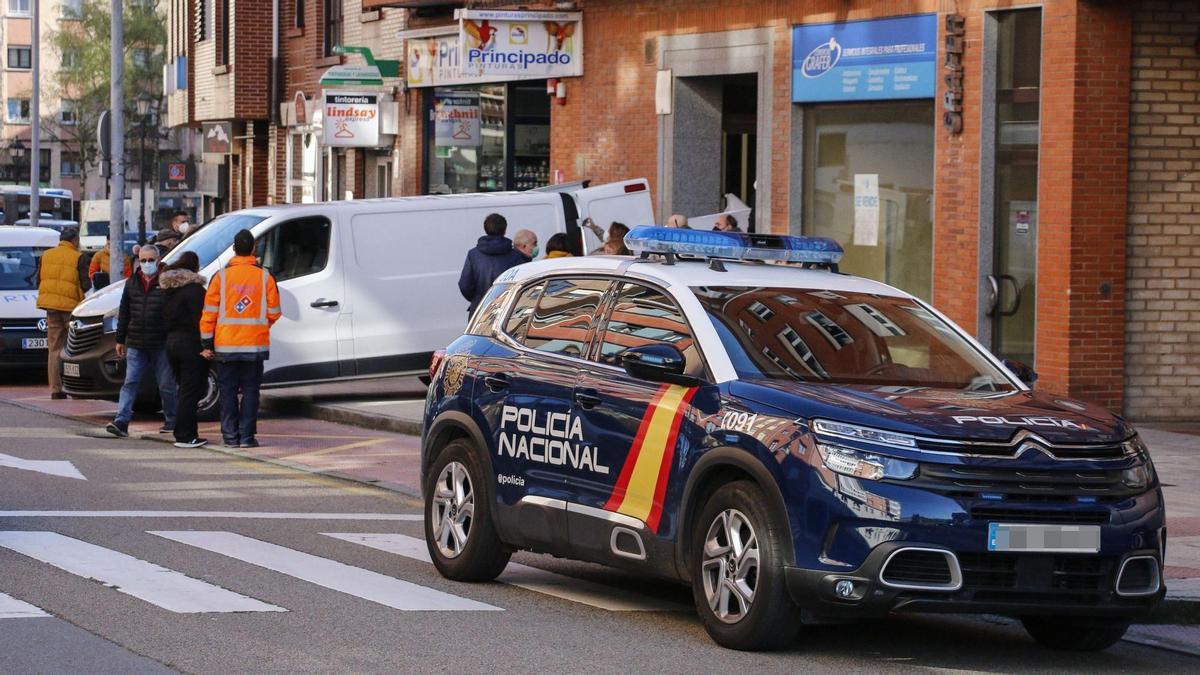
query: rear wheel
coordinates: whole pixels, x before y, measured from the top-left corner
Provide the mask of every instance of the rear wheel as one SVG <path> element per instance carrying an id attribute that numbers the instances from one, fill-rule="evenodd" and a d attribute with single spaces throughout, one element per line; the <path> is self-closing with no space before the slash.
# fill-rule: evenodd
<path id="1" fill-rule="evenodd" d="M 700 512 L 691 549 L 692 589 L 697 609 L 708 633 L 718 644 L 732 649 L 749 650 L 775 649 L 790 645 L 799 629 L 799 611 L 787 594 L 784 579 L 783 547 L 786 543 L 784 524 L 773 521 L 766 501 L 757 485 L 749 481 L 739 481 L 724 485 L 713 494 Z"/>
<path id="2" fill-rule="evenodd" d="M 1072 651 L 1098 651 L 1106 649 L 1121 639 L 1126 632 L 1131 622 L 1127 619 L 1076 617 L 1031 616 L 1020 619 L 1026 630 L 1037 643 L 1049 648 Z"/>
<path id="3" fill-rule="evenodd" d="M 492 506 L 488 493 L 485 473 L 472 445 L 464 439 L 453 441 L 444 448 L 433 465 L 425 492 L 425 531 L 427 547 L 434 564 L 443 576 L 460 581 L 491 581 L 502 572 L 511 557 L 511 550 L 502 543 L 495 528 L 491 512 Z"/>

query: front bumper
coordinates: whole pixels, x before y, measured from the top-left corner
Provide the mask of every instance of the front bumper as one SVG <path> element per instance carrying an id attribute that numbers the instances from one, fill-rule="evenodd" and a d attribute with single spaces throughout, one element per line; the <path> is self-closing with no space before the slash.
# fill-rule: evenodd
<path id="1" fill-rule="evenodd" d="M 12 328 L 5 324 L 0 332 L 0 366 L 8 366 L 29 367 L 40 366 L 45 367 L 48 359 L 48 350 L 44 348 L 25 349 L 24 341 L 28 339 L 37 339 L 46 340 L 48 333 L 35 329 L 27 329 L 17 326 L 17 322 L 12 322 Z M 32 319 L 28 322 L 36 325 L 38 319 Z"/>
<path id="2" fill-rule="evenodd" d="M 116 399 L 125 378 L 125 361 L 117 356 L 115 348 L 115 333 L 104 333 L 102 327 L 94 322 L 87 322 L 82 329 L 78 327 L 72 329 L 61 357 L 63 368 L 63 391 L 72 397 L 79 398 Z M 71 371 L 77 367 L 77 374 Z"/>

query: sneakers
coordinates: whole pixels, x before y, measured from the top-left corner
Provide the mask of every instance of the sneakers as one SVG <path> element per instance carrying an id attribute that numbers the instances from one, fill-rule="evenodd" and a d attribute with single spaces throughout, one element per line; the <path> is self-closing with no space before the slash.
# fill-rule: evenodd
<path id="1" fill-rule="evenodd" d="M 170 434 L 174 433 L 174 426 L 164 424 L 158 431 L 159 434 Z"/>
<path id="2" fill-rule="evenodd" d="M 121 438 L 128 437 L 128 425 L 114 420 L 105 427 L 106 431 L 116 437 Z"/>
<path id="3" fill-rule="evenodd" d="M 256 448 L 261 447 L 259 443 L 256 439 L 252 438 L 239 444 L 241 448 Z"/>
<path id="4" fill-rule="evenodd" d="M 187 442 L 175 442 L 173 447 L 182 448 L 198 448 L 207 444 L 207 439 L 196 438 Z"/>
<path id="5" fill-rule="evenodd" d="M 227 439 L 223 439 L 223 446 L 227 449 L 236 449 L 240 447 L 240 442 L 236 440 L 229 439 L 225 438 Z"/>

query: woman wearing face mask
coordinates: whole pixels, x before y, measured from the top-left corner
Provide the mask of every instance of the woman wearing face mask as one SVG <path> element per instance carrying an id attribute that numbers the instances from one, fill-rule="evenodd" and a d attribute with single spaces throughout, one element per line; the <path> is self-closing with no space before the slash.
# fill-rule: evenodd
<path id="1" fill-rule="evenodd" d="M 178 385 L 178 393 L 174 434 L 176 447 L 191 448 L 203 446 L 207 441 L 198 436 L 196 413 L 198 403 L 205 390 L 209 368 L 208 361 L 201 356 L 202 347 L 199 328 L 206 290 L 206 279 L 198 273 L 199 261 L 195 252 L 187 251 L 173 264 L 164 269 L 158 281 L 166 293 L 163 311 L 167 330 L 166 343 L 167 358 Z"/>

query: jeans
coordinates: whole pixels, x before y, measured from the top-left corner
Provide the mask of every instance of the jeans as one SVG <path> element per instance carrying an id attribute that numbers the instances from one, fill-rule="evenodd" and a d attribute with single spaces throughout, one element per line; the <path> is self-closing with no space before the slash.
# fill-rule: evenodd
<path id="1" fill-rule="evenodd" d="M 229 446 L 255 440 L 259 401 L 259 392 L 264 370 L 263 360 L 231 360 L 217 363 L 217 370 L 221 415 L 221 430 L 224 442 Z"/>
<path id="2" fill-rule="evenodd" d="M 46 310 L 48 346 L 48 379 L 51 393 L 62 393 L 62 378 L 61 353 L 66 341 L 71 312 L 52 310 Z"/>
<path id="3" fill-rule="evenodd" d="M 179 388 L 174 435 L 177 442 L 189 442 L 198 438 L 197 417 L 197 406 L 206 391 L 208 380 L 209 362 L 200 355 L 201 348 L 198 340 L 173 341 L 168 337 L 167 350 L 168 359 Z"/>
<path id="4" fill-rule="evenodd" d="M 160 394 L 165 422 L 165 426 L 173 428 L 175 424 L 176 408 L 176 383 L 169 364 L 165 349 L 148 349 L 128 348 L 126 358 L 126 376 L 119 395 L 118 411 L 115 420 L 127 426 L 132 417 L 134 403 L 137 397 L 144 371 L 148 368 L 153 368 Z"/>

